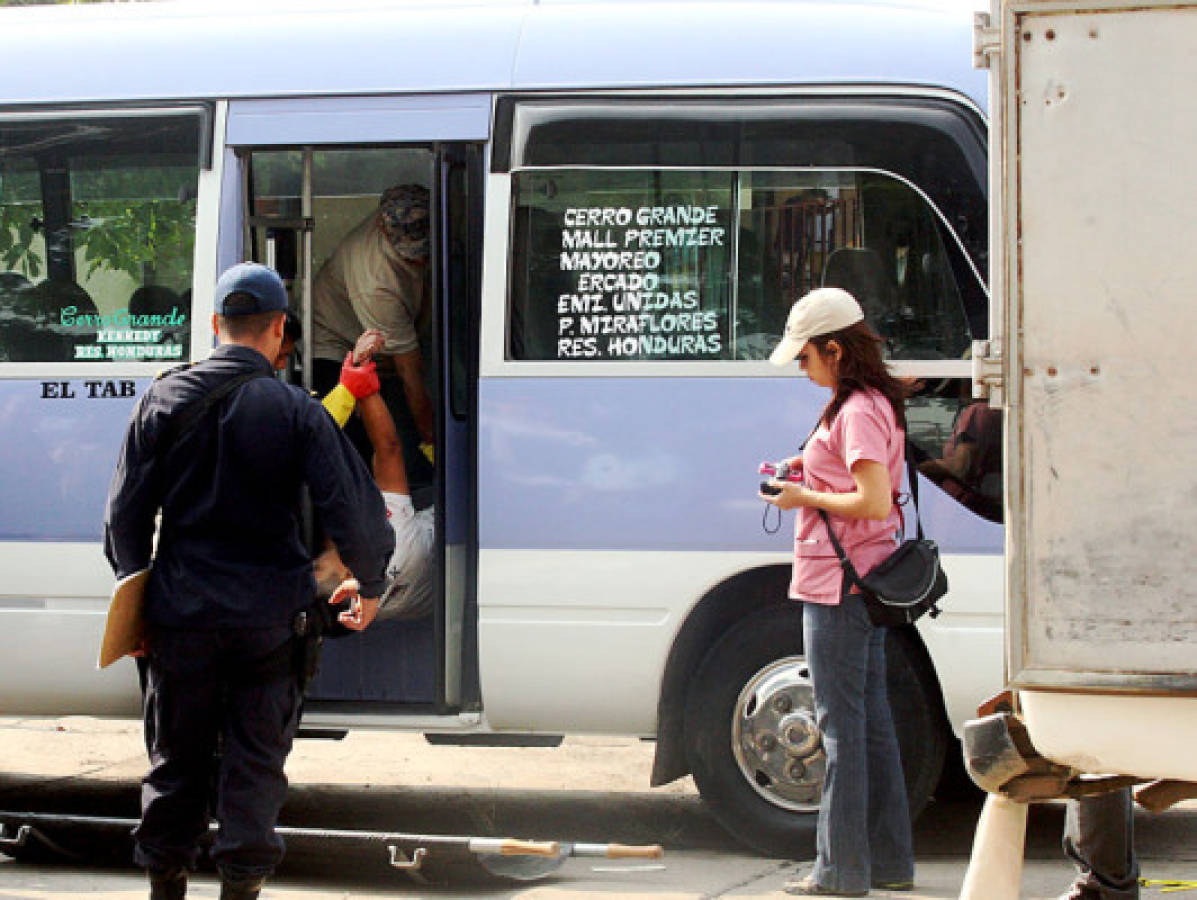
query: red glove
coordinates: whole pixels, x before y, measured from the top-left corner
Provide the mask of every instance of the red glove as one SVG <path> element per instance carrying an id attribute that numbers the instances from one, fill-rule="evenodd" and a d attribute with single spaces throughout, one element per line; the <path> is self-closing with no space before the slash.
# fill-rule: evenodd
<path id="1" fill-rule="evenodd" d="M 376 365 L 374 361 L 370 360 L 360 365 L 354 365 L 352 359 L 352 352 L 346 354 L 342 367 L 339 382 L 344 387 L 358 400 L 376 393 L 380 390 L 380 383 L 376 371 Z"/>

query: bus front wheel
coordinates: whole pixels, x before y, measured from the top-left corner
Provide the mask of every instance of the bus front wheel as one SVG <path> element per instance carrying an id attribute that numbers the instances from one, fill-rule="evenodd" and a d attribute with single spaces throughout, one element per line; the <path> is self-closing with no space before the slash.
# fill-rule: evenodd
<path id="1" fill-rule="evenodd" d="M 721 825 L 747 845 L 770 856 L 811 858 L 814 848 L 814 814 L 818 809 L 826 763 L 815 718 L 810 675 L 802 652 L 801 603 L 794 602 L 758 610 L 730 629 L 707 651 L 687 694 L 684 721 L 687 760 L 700 792 Z M 914 636 L 899 629 L 891 629 L 887 639 L 887 681 L 913 816 L 924 808 L 939 778 L 949 737 L 934 675 Z"/>

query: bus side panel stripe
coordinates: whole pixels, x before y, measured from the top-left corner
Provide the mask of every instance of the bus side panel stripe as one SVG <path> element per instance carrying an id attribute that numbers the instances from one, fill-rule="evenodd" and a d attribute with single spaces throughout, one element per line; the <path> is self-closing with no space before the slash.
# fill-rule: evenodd
<path id="1" fill-rule="evenodd" d="M 479 529 L 481 549 L 698 550 L 788 551 L 792 542 L 793 514 L 786 513 L 776 534 L 762 529 L 763 502 L 757 498 L 758 463 L 795 454 L 826 402 L 827 393 L 803 378 L 521 378 L 484 378 L 479 386 Z M 983 520 L 922 478 L 920 485 L 924 526 L 947 552 L 1002 554 L 1003 527 Z"/>

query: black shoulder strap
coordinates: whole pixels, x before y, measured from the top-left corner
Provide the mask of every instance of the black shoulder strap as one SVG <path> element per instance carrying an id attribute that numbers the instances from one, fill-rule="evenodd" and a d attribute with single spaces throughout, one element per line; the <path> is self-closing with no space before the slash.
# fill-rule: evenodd
<path id="1" fill-rule="evenodd" d="M 912 445 L 908 437 L 905 441 L 904 452 L 908 477 L 908 482 L 912 501 L 915 509 L 917 538 L 923 541 L 924 535 L 919 507 L 918 492 L 918 484 L 917 471 L 913 460 Z"/>
<path id="2" fill-rule="evenodd" d="M 257 370 L 235 376 L 221 383 L 198 400 L 192 403 L 167 423 L 156 445 L 156 453 L 163 458 L 172 448 L 177 441 L 191 431 L 208 411 L 243 384 L 260 377 L 270 377 L 269 373 Z"/>
<path id="3" fill-rule="evenodd" d="M 817 510 L 824 523 L 826 530 L 836 552 L 846 576 L 851 583 L 860 586 L 860 577 L 845 552 L 832 527 L 829 514 L 821 508 Z"/>

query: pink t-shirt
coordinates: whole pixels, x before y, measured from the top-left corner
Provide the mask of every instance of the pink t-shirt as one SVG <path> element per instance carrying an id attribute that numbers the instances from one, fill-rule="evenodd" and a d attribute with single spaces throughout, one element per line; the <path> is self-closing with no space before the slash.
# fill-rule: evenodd
<path id="1" fill-rule="evenodd" d="M 857 489 L 850 467 L 862 459 L 886 465 L 894 492 L 900 491 L 903 465 L 904 433 L 898 428 L 891 404 L 880 392 L 870 390 L 851 393 L 829 428 L 821 425 L 808 442 L 802 456 L 804 482 L 812 491 L 850 493 Z M 789 597 L 827 605 L 839 604 L 843 580 L 841 564 L 817 509 L 803 507 L 798 510 L 795 540 L 795 559 Z M 863 576 L 894 551 L 902 518 L 896 504 L 885 520 L 830 518 L 836 535 L 857 572 Z"/>

